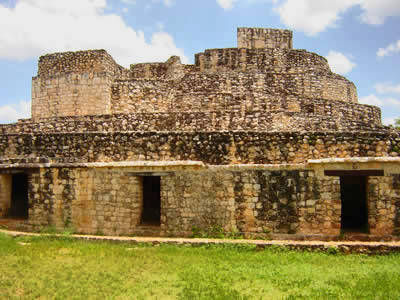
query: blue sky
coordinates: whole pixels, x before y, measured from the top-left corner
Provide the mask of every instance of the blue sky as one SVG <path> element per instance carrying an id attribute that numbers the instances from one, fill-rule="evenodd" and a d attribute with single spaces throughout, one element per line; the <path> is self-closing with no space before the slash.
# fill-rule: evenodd
<path id="1" fill-rule="evenodd" d="M 179 55 L 184 63 L 194 63 L 194 54 L 209 48 L 236 47 L 236 27 L 288 28 L 294 31 L 293 44 L 294 48 L 315 52 L 327 58 L 333 71 L 343 75 L 356 84 L 360 102 L 380 106 L 385 125 L 400 117 L 400 0 L 190 0 L 0 0 L 0 123 L 7 123 L 30 116 L 31 77 L 36 75 L 38 57 L 47 53 L 91 49 L 106 49 L 120 65 L 127 66 L 131 63 L 167 60 L 172 55 Z"/>

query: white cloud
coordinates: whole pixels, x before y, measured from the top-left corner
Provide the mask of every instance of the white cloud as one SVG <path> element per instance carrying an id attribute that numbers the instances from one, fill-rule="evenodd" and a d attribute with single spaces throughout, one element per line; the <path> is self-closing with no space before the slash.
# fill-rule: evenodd
<path id="1" fill-rule="evenodd" d="M 348 73 L 357 65 L 350 60 L 350 59 L 340 52 L 330 51 L 326 57 L 330 66 L 332 71 L 335 73 L 341 74 L 343 75 Z"/>
<path id="2" fill-rule="evenodd" d="M 19 119 L 26 118 L 30 118 L 31 114 L 31 102 L 25 101 L 21 101 L 17 104 L 8 104 L 1 106 L 0 107 L 0 123 L 8 123 L 15 122 Z"/>
<path id="3" fill-rule="evenodd" d="M 365 97 L 361 97 L 359 100 L 359 103 L 372 105 L 381 107 L 386 109 L 386 111 L 391 111 L 392 113 L 397 111 L 398 112 L 400 108 L 400 99 L 396 97 L 386 96 L 378 96 L 374 94 L 371 94 Z M 394 85 L 390 83 L 377 83 L 374 87 L 378 94 L 388 94 L 395 93 L 400 94 L 400 85 Z M 394 118 L 386 118 L 382 121 L 384 125 L 394 124 Z"/>
<path id="4" fill-rule="evenodd" d="M 371 94 L 365 97 L 361 97 L 359 100 L 359 103 L 364 104 L 372 105 L 377 106 L 383 106 L 383 101 L 375 95 L 373 94 Z"/>
<path id="5" fill-rule="evenodd" d="M 382 58 L 386 56 L 389 56 L 396 53 L 400 52 L 400 40 L 398 40 L 398 41 L 389 45 L 385 48 L 379 48 L 379 50 L 377 52 L 377 56 L 380 58 Z"/>
<path id="6" fill-rule="evenodd" d="M 302 31 L 309 35 L 315 35 L 329 27 L 333 27 L 340 18 L 340 14 L 345 12 L 348 9 L 359 2 L 359 0 L 337 0 L 333 1 L 307 0 L 286 0 L 276 8 L 277 13 L 279 14 L 283 23 L 291 28 Z"/>
<path id="7" fill-rule="evenodd" d="M 352 7 L 359 6 L 362 11 L 360 18 L 362 22 L 373 25 L 378 25 L 383 24 L 386 18 L 390 16 L 400 16 L 400 6 L 398 0 L 324 0 L 277 0 L 278 6 L 275 10 L 280 16 L 283 23 L 289 27 L 304 32 L 309 35 L 313 36 L 331 27 L 335 27 L 340 19 L 341 15 L 347 11 Z"/>
<path id="8" fill-rule="evenodd" d="M 59 0 L 46 1 L 38 0 L 18 0 L 14 8 L 9 8 L 0 4 L 0 52 L 0 58 L 23 60 L 47 53 L 91 49 L 105 49 L 121 64 L 127 66 L 131 63 L 151 61 L 165 61 L 172 55 L 181 56 L 183 63 L 188 61 L 182 49 L 177 48 L 171 35 L 165 32 L 154 33 L 148 42 L 143 32 L 135 30 L 127 25 L 121 16 L 103 12 L 107 5 L 106 0 L 71 0 L 67 1 Z"/>
<path id="9" fill-rule="evenodd" d="M 384 98 L 384 106 L 390 106 L 400 108 L 400 100 L 395 98 L 391 98 L 392 97 L 388 98 Z"/>
<path id="10" fill-rule="evenodd" d="M 217 0 L 217 4 L 222 8 L 225 10 L 229 10 L 233 8 L 234 4 L 239 0 Z"/>
<path id="11" fill-rule="evenodd" d="M 391 107 L 400 108 L 400 100 L 395 98 L 389 97 L 382 98 L 378 97 L 374 94 L 370 94 L 369 96 L 363 97 L 359 99 L 359 103 L 366 104 L 383 107 Z"/>
<path id="12" fill-rule="evenodd" d="M 377 92 L 381 94 L 388 94 L 393 93 L 400 94 L 400 84 L 396 85 L 394 85 L 391 83 L 379 83 L 374 86 L 374 87 Z"/>
<path id="13" fill-rule="evenodd" d="M 397 118 L 393 118 L 395 117 L 391 118 L 384 118 L 382 119 L 382 123 L 387 126 L 392 125 L 394 125 Z"/>
<path id="14" fill-rule="evenodd" d="M 361 0 L 360 7 L 362 8 L 363 12 L 361 16 L 362 22 L 373 25 L 379 25 L 383 24 L 386 18 L 392 16 L 400 16 L 400 9 L 399 0 Z"/>

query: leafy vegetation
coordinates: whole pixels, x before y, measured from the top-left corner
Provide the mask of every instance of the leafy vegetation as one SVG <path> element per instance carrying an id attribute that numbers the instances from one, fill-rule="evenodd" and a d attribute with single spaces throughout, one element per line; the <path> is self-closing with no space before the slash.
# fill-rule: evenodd
<path id="1" fill-rule="evenodd" d="M 394 124 L 389 124 L 388 126 L 398 130 L 400 130 L 400 118 L 396 118 L 395 120 L 394 118 Z"/>
<path id="2" fill-rule="evenodd" d="M 54 236 L 13 238 L 0 234 L 0 299 L 176 299 L 400 299 L 400 254 L 394 254 L 385 256 L 343 255 L 333 249 L 328 253 L 290 251 L 277 247 L 260 250 L 253 245 L 209 245 L 198 247 L 177 246 L 169 245 L 152 246 L 137 244 L 117 244 L 74 240 L 67 236 L 55 238 Z"/>
<path id="3" fill-rule="evenodd" d="M 201 229 L 196 226 L 195 225 L 192 229 L 192 237 L 195 238 L 207 238 L 226 239 L 244 239 L 243 235 L 239 232 L 228 232 L 224 230 L 221 226 L 217 225 L 214 225 L 204 230 Z"/>
<path id="4" fill-rule="evenodd" d="M 396 118 L 398 119 L 395 119 L 395 123 L 394 126 L 396 129 L 400 129 L 400 118 Z"/>

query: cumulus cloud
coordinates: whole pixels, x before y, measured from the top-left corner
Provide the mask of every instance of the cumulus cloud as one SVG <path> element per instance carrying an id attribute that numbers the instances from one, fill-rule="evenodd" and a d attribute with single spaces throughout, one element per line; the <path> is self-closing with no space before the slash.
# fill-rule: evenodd
<path id="1" fill-rule="evenodd" d="M 296 30 L 302 31 L 309 35 L 313 36 L 331 27 L 335 27 L 343 14 L 352 7 L 359 6 L 362 11 L 360 18 L 362 22 L 373 25 L 378 25 L 383 24 L 386 18 L 392 16 L 400 16 L 400 7 L 397 0 L 339 0 L 331 1 L 309 0 L 279 0 L 274 2 L 279 3 L 275 10 L 279 15 L 283 23 L 287 26 Z"/>
<path id="2" fill-rule="evenodd" d="M 363 104 L 367 104 L 382 107 L 389 107 L 400 108 L 400 100 L 396 98 L 390 97 L 386 97 L 382 98 L 377 96 L 375 94 L 371 94 L 365 97 L 360 97 L 359 102 Z"/>
<path id="3" fill-rule="evenodd" d="M 390 93 L 400 94 L 400 84 L 396 85 L 395 85 L 391 83 L 379 83 L 374 86 L 374 87 L 377 92 L 381 94 L 392 94 Z"/>
<path id="4" fill-rule="evenodd" d="M 383 106 L 383 101 L 378 97 L 374 94 L 370 94 L 370 95 L 363 97 L 362 97 L 359 99 L 359 103 L 364 104 L 372 105 L 377 106 Z"/>
<path id="5" fill-rule="evenodd" d="M 229 10 L 233 8 L 234 4 L 239 0 L 217 0 L 217 4 L 225 10 Z"/>
<path id="6" fill-rule="evenodd" d="M 344 12 L 360 0 L 345 0 L 325 1 L 303 0 L 286 0 L 276 8 L 276 12 L 280 15 L 282 22 L 289 27 L 298 30 L 302 31 L 309 35 L 315 35 L 329 27 L 335 26 L 340 17 L 340 14 Z"/>
<path id="7" fill-rule="evenodd" d="M 6 7 L 0 3 L 0 29 L 0 58 L 21 60 L 35 57 L 46 53 L 104 48 L 122 65 L 127 66 L 131 63 L 151 61 L 164 61 L 173 55 L 181 56 L 183 63 L 188 61 L 183 51 L 176 46 L 173 37 L 165 32 L 154 33 L 148 40 L 143 33 L 128 26 L 120 15 L 105 12 L 106 0 L 71 0 L 67 1 L 59 0 L 46 1 L 36 0 L 17 0 L 15 7 Z M 163 0 L 166 5 L 174 2 Z"/>
<path id="8" fill-rule="evenodd" d="M 343 54 L 339 52 L 334 51 L 330 51 L 326 57 L 330 66 L 332 71 L 335 73 L 341 74 L 343 75 L 348 73 L 357 65 L 354 63 L 347 57 Z"/>
<path id="9" fill-rule="evenodd" d="M 26 118 L 30 118 L 31 114 L 31 102 L 29 101 L 21 101 L 17 104 L 8 104 L 1 106 L 0 107 L 0 123 L 10 123 L 15 122 L 19 119 Z"/>
<path id="10" fill-rule="evenodd" d="M 359 101 L 360 103 L 373 105 L 381 107 L 386 108 L 387 111 L 396 112 L 400 109 L 400 99 L 395 95 L 400 93 L 400 85 L 395 85 L 391 83 L 377 83 L 374 87 L 378 94 L 383 94 L 383 96 L 376 96 L 375 94 L 371 94 L 365 97 L 360 98 Z M 394 120 L 399 117 L 394 118 L 392 117 L 388 117 L 382 120 L 384 125 L 394 124 Z"/>
<path id="11" fill-rule="evenodd" d="M 400 40 L 399 40 L 396 42 L 391 44 L 384 48 L 379 48 L 378 52 L 377 50 L 377 55 L 379 58 L 383 58 L 383 57 L 392 55 L 400 52 Z"/>
<path id="12" fill-rule="evenodd" d="M 363 11 L 361 18 L 363 22 L 368 24 L 375 25 L 379 25 L 383 24 L 386 18 L 392 16 L 400 16 L 400 6 L 398 0 L 360 0 L 360 6 Z"/>

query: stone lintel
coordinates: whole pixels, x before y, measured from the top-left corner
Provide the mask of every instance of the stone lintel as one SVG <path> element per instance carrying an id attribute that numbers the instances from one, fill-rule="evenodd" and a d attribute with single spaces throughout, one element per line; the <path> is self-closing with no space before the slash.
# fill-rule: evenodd
<path id="1" fill-rule="evenodd" d="M 196 170 L 205 168 L 205 164 L 200 161 L 125 161 L 123 162 L 103 162 L 81 163 L 24 163 L 4 164 L 0 164 L 0 170 L 15 169 L 24 169 L 47 168 L 132 168 L 140 170 L 138 171 L 143 171 L 147 169 L 164 171 L 181 170 Z"/>
<path id="2" fill-rule="evenodd" d="M 384 176 L 384 170 L 366 169 L 362 170 L 325 170 L 325 176 Z"/>
<path id="3" fill-rule="evenodd" d="M 355 177 L 357 173 L 361 176 L 364 171 L 364 176 L 386 176 L 392 174 L 400 174 L 400 158 L 394 157 L 354 157 L 352 158 L 338 158 L 316 159 L 308 160 L 307 165 L 312 168 L 316 170 L 317 175 L 324 176 L 328 175 L 327 170 L 333 170 L 337 171 L 337 177 L 340 174 L 345 175 L 346 171 L 353 171 Z M 335 173 L 329 173 L 331 177 Z"/>
<path id="4" fill-rule="evenodd" d="M 138 171 L 133 171 L 126 173 L 129 176 L 143 176 L 141 177 L 150 176 L 167 176 L 172 174 L 173 173 L 172 171 L 168 172 L 152 172 L 150 171 L 144 172 L 140 170 L 136 170 Z"/>
<path id="5" fill-rule="evenodd" d="M 233 171 L 254 170 L 292 170 L 305 169 L 307 165 L 303 164 L 233 164 L 231 165 L 207 165 L 207 168 L 211 170 L 220 170 Z"/>

